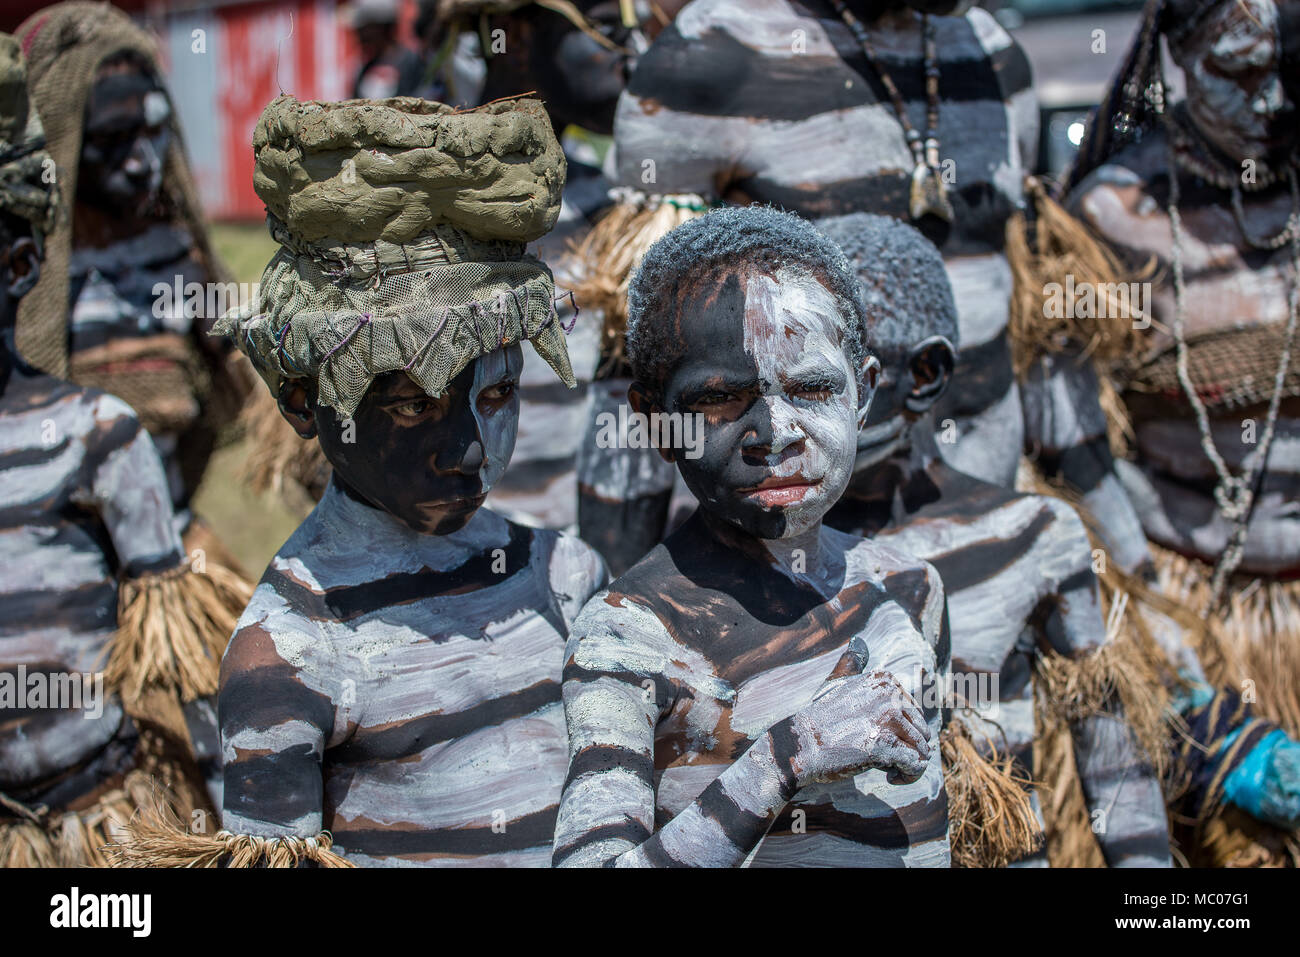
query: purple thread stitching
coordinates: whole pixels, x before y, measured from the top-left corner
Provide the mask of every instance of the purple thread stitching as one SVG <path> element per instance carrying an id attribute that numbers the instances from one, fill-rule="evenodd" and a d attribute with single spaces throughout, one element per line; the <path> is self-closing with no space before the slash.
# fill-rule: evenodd
<path id="1" fill-rule="evenodd" d="M 450 307 L 446 307 L 438 325 L 428 339 L 413 356 L 409 362 L 403 367 L 403 371 L 409 371 L 423 353 L 440 333 L 445 326 L 449 318 L 450 312 Z"/>
<path id="2" fill-rule="evenodd" d="M 359 320 L 354 327 L 338 344 L 325 355 L 321 361 L 321 365 L 328 363 L 334 354 L 346 345 L 361 327 L 368 324 L 371 320 L 371 313 L 367 312 L 362 314 Z"/>

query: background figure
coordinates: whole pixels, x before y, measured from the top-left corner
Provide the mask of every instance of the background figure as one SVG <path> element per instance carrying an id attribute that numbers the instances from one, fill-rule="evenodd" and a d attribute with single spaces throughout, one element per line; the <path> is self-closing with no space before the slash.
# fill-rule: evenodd
<path id="1" fill-rule="evenodd" d="M 622 404 L 627 372 L 622 359 L 621 288 L 631 261 L 654 234 L 714 203 L 772 203 L 810 218 L 865 210 L 914 222 L 943 252 L 957 297 L 967 389 L 949 399 L 937 418 L 953 420 L 944 454 L 970 472 L 1009 486 L 1021 454 L 1023 428 L 1006 327 L 1012 276 L 1003 252 L 1005 226 L 1022 200 L 1021 179 L 1036 152 L 1038 118 L 1027 60 L 1011 38 L 981 8 L 959 15 L 962 5 L 817 1 L 795 5 L 778 0 L 698 0 L 687 6 L 640 60 L 616 116 L 616 184 L 631 191 L 609 223 L 609 235 L 590 247 L 583 297 L 606 308 L 601 382 L 594 389 L 593 418 Z M 581 477 L 581 531 L 603 550 L 615 571 L 624 568 L 662 536 L 673 476 L 643 453 L 587 447 Z"/>
<path id="2" fill-rule="evenodd" d="M 340 11 L 354 31 L 362 53 L 363 62 L 353 84 L 351 96 L 355 98 L 378 99 L 417 94 L 424 79 L 424 67 L 416 53 L 398 39 L 397 30 L 400 8 L 400 0 L 354 0 Z"/>
<path id="3" fill-rule="evenodd" d="M 162 82 L 153 41 L 124 14 L 107 4 L 72 2 L 46 8 L 26 20 L 17 33 L 28 53 L 33 101 L 42 114 L 60 187 L 72 212 L 70 227 L 51 236 L 42 280 L 21 305 L 19 347 L 35 366 L 120 396 L 136 410 L 162 455 L 175 508 L 188 548 L 200 547 L 228 565 L 234 561 L 189 510 L 189 501 L 201 479 L 221 428 L 231 420 L 252 380 L 226 344 L 205 335 L 217 315 L 213 284 L 226 278 L 209 244 L 172 105 Z M 188 297 L 197 288 L 197 303 Z"/>
<path id="4" fill-rule="evenodd" d="M 106 846 L 139 808 L 176 799 L 176 809 L 201 830 L 217 828 L 211 810 L 221 805 L 220 764 L 213 705 L 218 661 L 248 590 L 235 576 L 213 564 L 191 567 L 182 550 L 160 460 L 136 416 L 120 399 L 51 376 L 27 364 L 14 346 L 18 304 L 39 279 L 44 241 L 56 221 L 57 193 L 38 115 L 28 104 L 20 46 L 14 38 L 0 33 L 0 472 L 0 732 L 0 866 L 104 865 Z"/>
<path id="5" fill-rule="evenodd" d="M 644 44 L 641 34 L 659 30 L 682 3 L 659 4 L 657 14 L 643 4 L 638 7 L 647 20 L 624 23 L 621 3 L 580 0 L 573 5 L 576 18 L 538 2 L 490 3 L 472 0 L 429 3 L 440 16 L 430 17 L 426 35 L 436 32 L 449 44 L 455 36 L 478 32 L 488 40 L 485 48 L 480 41 L 486 76 L 481 98 L 486 101 L 534 90 L 545 105 L 557 137 L 566 151 L 567 174 L 560 217 L 554 229 L 533 246 L 535 253 L 555 271 L 560 312 L 567 325 L 575 319 L 575 304 L 563 294 L 575 283 L 573 246 L 585 238 L 594 220 L 607 207 L 610 182 L 601 169 L 618 99 L 634 66 L 636 50 Z M 563 388 L 525 346 L 526 360 L 520 386 L 520 429 L 512 466 L 493 490 L 490 506 L 517 521 L 541 527 L 576 529 L 576 462 L 586 422 L 587 386 L 595 370 L 601 320 L 600 312 L 578 302 L 576 323 L 568 337 L 570 356 L 581 387 L 577 391 Z"/>
<path id="6" fill-rule="evenodd" d="M 1270 792 L 1265 782 L 1295 781 L 1296 757 L 1282 734 L 1238 734 L 1252 716 L 1241 712 L 1242 698 L 1293 736 L 1300 732 L 1300 538 L 1300 367 L 1294 360 L 1300 275 L 1300 216 L 1295 89 L 1295 16 L 1273 0 L 1150 0 L 1137 38 L 1088 132 L 1068 184 L 1070 208 L 1113 247 L 1134 274 L 1154 260 L 1149 323 L 1126 359 L 1103 368 L 1132 427 L 1131 447 L 1117 470 L 1143 524 L 1162 594 L 1204 620 L 1204 627 L 1188 630 L 1217 694 L 1188 696 L 1189 721 L 1210 750 L 1209 769 L 1230 766 L 1249 749 L 1260 773 L 1235 802 L 1282 822 L 1296 810 L 1296 793 Z M 1226 776 L 1216 770 L 1201 781 L 1193 848 L 1207 850 L 1219 862 L 1263 860 L 1281 849 L 1215 815 Z M 1064 419 L 1101 417 L 1095 386 L 1043 406 L 1042 414 Z M 1186 78 L 1186 99 L 1169 104 L 1159 54 L 1162 36 Z"/>

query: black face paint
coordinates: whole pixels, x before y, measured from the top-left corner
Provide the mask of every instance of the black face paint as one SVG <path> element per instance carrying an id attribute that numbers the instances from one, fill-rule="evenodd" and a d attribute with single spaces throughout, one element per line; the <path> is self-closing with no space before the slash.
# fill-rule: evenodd
<path id="1" fill-rule="evenodd" d="M 153 77 L 140 72 L 110 74 L 96 81 L 88 99 L 78 177 L 78 200 L 118 215 L 139 216 L 145 214 L 158 198 L 171 137 L 170 118 L 171 108 L 165 93 Z"/>
<path id="2" fill-rule="evenodd" d="M 669 374 L 662 394 L 668 411 L 704 415 L 703 441 L 698 458 L 677 457 L 683 479 L 708 512 L 760 538 L 780 538 L 810 528 L 839 496 L 849 479 L 857 424 L 856 389 L 851 363 L 842 350 L 843 320 L 831 295 L 814 279 L 788 275 L 732 274 L 716 285 L 686 293 L 679 332 L 683 356 Z"/>
<path id="3" fill-rule="evenodd" d="M 432 399 L 401 371 L 377 376 L 351 420 L 341 418 L 333 408 L 316 406 L 318 438 L 341 488 L 357 500 L 387 512 L 414 530 L 428 534 L 449 534 L 465 526 L 483 501 L 492 483 L 502 473 L 513 449 L 518 413 L 517 385 L 523 358 L 517 345 L 476 360 L 454 378 L 442 396 Z"/>

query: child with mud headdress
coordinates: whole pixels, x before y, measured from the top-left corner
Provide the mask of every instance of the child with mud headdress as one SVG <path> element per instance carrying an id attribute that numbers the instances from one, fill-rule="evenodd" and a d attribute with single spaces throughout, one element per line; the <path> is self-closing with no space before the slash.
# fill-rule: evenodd
<path id="1" fill-rule="evenodd" d="M 564 175 L 563 157 L 540 102 L 502 101 L 465 112 L 417 98 L 308 104 L 283 96 L 266 108 L 254 136 L 255 187 L 268 206 L 268 227 L 282 246 L 263 275 L 259 315 L 232 318 L 222 326 L 250 356 L 288 420 L 303 438 L 317 440 L 333 471 L 323 499 L 271 561 L 233 639 L 222 666 L 220 717 L 226 772 L 224 833 L 205 841 L 143 822 L 131 852 L 142 863 L 442 865 L 546 865 L 565 768 L 565 740 L 559 680 L 569 623 L 606 576 L 597 554 L 573 537 L 518 526 L 480 507 L 510 459 L 516 435 L 522 340 L 527 339 L 563 380 L 573 383 L 549 270 L 524 250 L 556 221 Z"/>

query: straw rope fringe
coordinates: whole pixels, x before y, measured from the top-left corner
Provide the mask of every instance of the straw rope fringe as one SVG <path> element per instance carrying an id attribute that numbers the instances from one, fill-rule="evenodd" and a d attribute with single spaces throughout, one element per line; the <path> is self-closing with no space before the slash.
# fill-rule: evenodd
<path id="1" fill-rule="evenodd" d="M 0 794 L 0 867 L 104 867 L 115 866 L 111 848 L 127 835 L 126 827 L 140 808 L 163 806 L 174 820 L 200 809 L 207 818 L 213 819 L 205 791 L 193 778 L 183 746 L 177 740 L 143 728 L 137 751 L 137 766 L 126 774 L 120 786 L 106 791 L 87 808 L 50 814 L 44 806 L 29 807 Z"/>
<path id="2" fill-rule="evenodd" d="M 1279 724 L 1292 738 L 1300 737 L 1300 581 L 1277 581 L 1240 575 L 1233 578 L 1223 605 L 1209 614 L 1208 628 L 1201 630 L 1197 650 L 1211 685 L 1236 688 L 1260 715 Z M 1195 613 L 1206 606 L 1211 595 L 1211 566 L 1151 543 L 1151 548 L 1161 589 L 1169 599 Z"/>
<path id="3" fill-rule="evenodd" d="M 1138 353 L 1142 334 L 1133 324 L 1142 315 L 1115 294 L 1118 284 L 1148 280 L 1156 273 L 1154 259 L 1135 275 L 1081 222 L 1048 196 L 1040 180 L 1030 177 L 1025 184 L 1027 198 L 1032 204 L 1033 218 L 1032 229 L 1023 214 L 1012 217 L 1006 228 L 1006 255 L 1014 278 L 1008 325 L 1016 374 L 1021 377 L 1039 357 L 1082 347 L 1083 356 L 1098 361 L 1118 360 Z M 1089 286 L 1100 295 L 1095 309 L 1096 317 L 1070 315 L 1075 310 L 1065 309 L 1059 318 L 1045 315 L 1046 287 L 1052 283 L 1063 284 L 1070 275 L 1078 288 Z"/>
<path id="4" fill-rule="evenodd" d="M 333 839 L 327 830 L 312 838 L 285 837 L 267 838 L 219 831 L 212 835 L 191 832 L 163 802 L 155 802 L 142 808 L 126 825 L 122 840 L 109 850 L 114 867 L 191 868 L 290 868 L 309 863 L 324 868 L 351 868 L 356 866 L 332 850 Z"/>
<path id="5" fill-rule="evenodd" d="M 977 744 L 964 722 L 955 716 L 940 736 L 945 785 L 949 802 L 950 841 L 953 867 L 1001 867 L 1030 855 L 1041 847 L 1044 839 L 1029 794 L 1030 780 L 1016 771 L 1013 758 L 999 753 L 992 740 L 988 738 Z"/>
<path id="6" fill-rule="evenodd" d="M 651 245 L 676 227 L 703 214 L 710 207 L 703 198 L 694 194 L 651 196 L 630 190 L 614 190 L 615 203 L 605 212 L 581 241 L 570 248 L 578 266 L 578 275 L 573 287 L 574 294 L 583 307 L 600 310 L 604 317 L 600 354 L 603 360 L 596 377 L 607 376 L 626 360 L 627 292 L 636 268 Z"/>
<path id="7" fill-rule="evenodd" d="M 162 692 L 185 703 L 217 693 L 221 657 L 238 620 L 251 597 L 252 587 L 233 572 L 211 563 L 203 573 L 193 571 L 186 565 L 165 573 L 122 580 L 119 596 L 119 627 L 108 648 L 104 682 L 120 694 L 129 713 L 138 713 L 146 699 Z"/>

